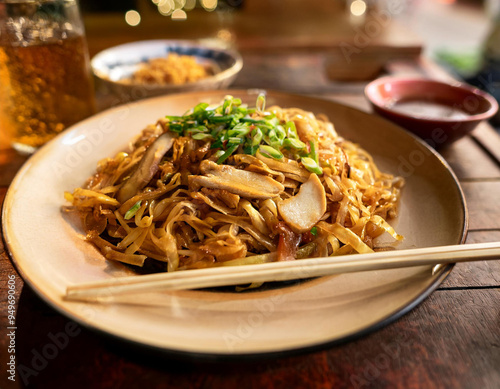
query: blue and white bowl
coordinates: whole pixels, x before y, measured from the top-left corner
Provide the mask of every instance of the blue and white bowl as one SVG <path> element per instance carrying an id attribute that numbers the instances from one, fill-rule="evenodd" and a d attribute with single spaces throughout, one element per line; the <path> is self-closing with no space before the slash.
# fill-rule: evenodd
<path id="1" fill-rule="evenodd" d="M 181 40 L 149 40 L 124 44 L 107 49 L 94 56 L 91 61 L 92 70 L 99 83 L 113 93 L 119 96 L 121 101 L 127 101 L 138 100 L 143 98 L 185 91 L 220 89 L 225 89 L 232 83 L 243 66 L 243 62 L 240 54 L 233 50 L 210 47 L 193 41 Z M 167 57 L 169 53 L 194 56 L 199 63 L 208 64 L 214 69 L 214 75 L 198 81 L 179 85 L 167 84 L 152 84 L 132 83 L 129 79 L 139 66 L 150 59 Z"/>

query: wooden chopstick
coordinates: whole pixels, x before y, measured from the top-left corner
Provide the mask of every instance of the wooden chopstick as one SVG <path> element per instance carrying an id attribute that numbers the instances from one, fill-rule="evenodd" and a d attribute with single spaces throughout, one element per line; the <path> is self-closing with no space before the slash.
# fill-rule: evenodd
<path id="1" fill-rule="evenodd" d="M 500 259 L 500 242 L 445 246 L 380 252 L 365 254 L 358 254 L 339 257 L 326 257 L 283 262 L 276 262 L 253 265 L 221 267 L 126 277 L 120 277 L 102 281 L 75 285 L 67 287 L 65 299 L 70 300 L 97 300 L 113 296 L 125 294 L 201 288 L 247 284 L 258 282 L 281 281 L 354 272 L 451 263 L 496 259 Z"/>

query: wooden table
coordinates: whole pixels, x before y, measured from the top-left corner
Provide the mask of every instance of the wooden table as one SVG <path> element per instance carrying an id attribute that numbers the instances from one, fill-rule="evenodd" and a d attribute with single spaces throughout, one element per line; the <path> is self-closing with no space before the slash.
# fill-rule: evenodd
<path id="1" fill-rule="evenodd" d="M 16 383 L 2 380 L 1 388 L 33 387 L 38 388 L 253 388 L 352 388 L 500 388 L 500 261 L 481 262 L 457 265 L 446 281 L 419 306 L 395 322 L 384 328 L 352 342 L 311 354 L 261 361 L 220 364 L 215 361 L 184 361 L 146 353 L 137 348 L 112 341 L 72 323 L 44 303 L 19 277 L 0 243 L 0 294 L 1 298 L 0 347 L 3 380 L 5 376 L 8 346 L 6 310 L 7 282 L 9 276 L 16 276 L 16 353 L 18 368 Z M 471 135 L 461 140 L 442 152 L 459 178 L 467 200 L 470 218 L 470 230 L 466 243 L 500 241 L 500 137 L 489 125 L 483 124 Z M 344 84 L 329 81 L 325 75 L 323 54 L 303 53 L 283 55 L 246 54 L 244 69 L 233 86 L 237 88 L 263 87 L 323 97 L 367 110 L 368 106 L 362 94 L 364 83 Z M 24 161 L 13 150 L 4 148 L 0 153 L 0 196 L 2 200 L 14 175 Z M 392 63 L 386 68 L 393 73 L 415 73 L 437 78 L 449 77 L 432 63 L 423 62 Z M 73 333 L 67 344 L 61 343 L 51 360 L 40 359 L 40 353 L 64 331 Z"/>

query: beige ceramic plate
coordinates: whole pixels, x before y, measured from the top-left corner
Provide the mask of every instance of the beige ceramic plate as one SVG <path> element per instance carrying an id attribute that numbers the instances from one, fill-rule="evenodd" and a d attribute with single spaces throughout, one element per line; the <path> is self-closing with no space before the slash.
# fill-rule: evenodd
<path id="1" fill-rule="evenodd" d="M 219 102 L 228 92 L 254 105 L 256 91 L 233 91 L 200 92 L 156 98 L 112 109 L 77 124 L 36 153 L 21 170 L 10 188 L 5 201 L 3 223 L 7 245 L 20 274 L 40 296 L 63 314 L 86 326 L 132 342 L 186 355 L 212 355 L 225 356 L 270 354 L 313 349 L 349 339 L 385 324 L 411 309 L 432 291 L 451 270 L 450 266 L 433 271 L 432 267 L 425 267 L 378 271 L 319 278 L 311 281 L 288 284 L 280 288 L 241 293 L 215 291 L 188 291 L 153 293 L 102 304 L 77 303 L 64 301 L 63 296 L 68 285 L 128 275 L 130 271 L 123 266 L 105 261 L 95 249 L 84 241 L 83 236 L 59 211 L 64 204 L 63 193 L 81 185 L 93 172 L 98 161 L 123 149 L 129 140 L 147 125 L 165 114 L 181 114 L 200 101 Z M 370 152 L 383 170 L 405 176 L 407 183 L 403 193 L 399 220 L 393 223 L 405 239 L 398 249 L 463 243 L 466 229 L 466 211 L 462 193 L 452 172 L 438 155 L 408 133 L 380 118 L 329 101 L 299 96 L 269 92 L 266 105 L 277 104 L 287 107 L 300 107 L 314 112 L 327 114 L 344 137 L 358 142 Z"/>

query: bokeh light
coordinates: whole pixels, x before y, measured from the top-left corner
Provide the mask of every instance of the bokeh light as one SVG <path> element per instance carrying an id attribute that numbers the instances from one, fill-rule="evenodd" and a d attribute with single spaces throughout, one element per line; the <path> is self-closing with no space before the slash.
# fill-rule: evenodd
<path id="1" fill-rule="evenodd" d="M 125 13 L 125 20 L 127 24 L 131 26 L 135 26 L 139 25 L 141 21 L 141 18 L 140 13 L 134 10 L 130 10 Z"/>
<path id="2" fill-rule="evenodd" d="M 171 14 L 174 10 L 175 5 L 173 1 L 174 0 L 161 0 L 158 5 L 158 10 L 162 15 L 167 16 Z"/>
<path id="3" fill-rule="evenodd" d="M 216 37 L 226 42 L 230 42 L 234 40 L 234 37 L 232 32 L 226 29 L 221 29 L 217 32 Z"/>
<path id="4" fill-rule="evenodd" d="M 209 12 L 213 11 L 217 8 L 218 4 L 218 0 L 151 0 L 157 7 L 159 13 L 164 16 L 170 16 L 174 20 L 183 20 L 187 19 L 187 15 L 186 11 L 190 11 L 196 8 L 198 2 L 202 6 L 204 10 Z M 242 0 L 236 0 L 238 2 Z"/>
<path id="5" fill-rule="evenodd" d="M 187 19 L 187 15 L 185 11 L 181 9 L 175 9 L 171 16 L 172 20 L 185 20 Z"/>
<path id="6" fill-rule="evenodd" d="M 362 0 L 356 0 L 351 3 L 350 10 L 353 16 L 360 16 L 364 14 L 366 11 L 367 7 L 366 3 Z"/>
<path id="7" fill-rule="evenodd" d="M 186 0 L 184 7 L 184 10 L 189 11 L 190 11 L 195 8 L 196 4 L 196 0 Z"/>
<path id="8" fill-rule="evenodd" d="M 210 12 L 216 9 L 218 4 L 218 0 L 200 0 L 202 6 L 205 10 Z"/>
<path id="9" fill-rule="evenodd" d="M 186 3 L 186 0 L 174 0 L 174 8 L 177 9 L 183 9 Z"/>

